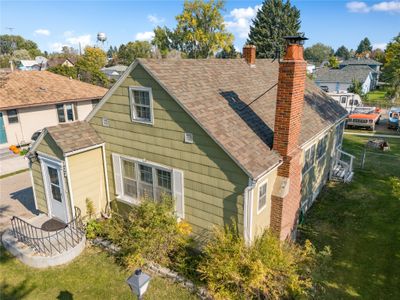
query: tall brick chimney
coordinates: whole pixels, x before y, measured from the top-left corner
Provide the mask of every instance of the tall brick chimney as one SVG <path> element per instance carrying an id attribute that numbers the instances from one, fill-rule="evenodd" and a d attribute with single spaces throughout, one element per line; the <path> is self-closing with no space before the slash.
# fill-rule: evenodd
<path id="1" fill-rule="evenodd" d="M 306 62 L 303 57 L 303 42 L 306 38 L 294 36 L 292 37 L 286 37 L 287 44 L 286 53 L 279 65 L 279 71 L 275 119 L 273 149 L 279 153 L 283 159 L 283 163 L 278 169 L 278 176 L 275 183 L 272 196 L 271 219 L 271 228 L 275 232 L 283 239 L 294 237 L 300 204 L 301 196 L 301 152 L 298 146 L 301 129 L 301 122 L 304 100 L 304 95 L 306 76 Z"/>
<path id="2" fill-rule="evenodd" d="M 243 48 L 243 57 L 249 65 L 253 65 L 255 64 L 256 54 L 256 46 L 252 45 L 245 45 Z"/>

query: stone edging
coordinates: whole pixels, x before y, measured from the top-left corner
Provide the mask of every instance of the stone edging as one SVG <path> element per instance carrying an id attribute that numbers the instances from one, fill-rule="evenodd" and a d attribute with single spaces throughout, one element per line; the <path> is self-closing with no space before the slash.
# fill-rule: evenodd
<path id="1" fill-rule="evenodd" d="M 191 281 L 180 275 L 176 272 L 173 271 L 168 268 L 164 267 L 152 262 L 148 262 L 147 265 L 148 270 L 163 277 L 171 280 L 174 282 L 178 283 L 182 286 L 189 290 L 190 292 L 194 293 L 204 300 L 213 299 L 213 298 L 205 287 L 198 287 Z M 92 240 L 86 240 L 93 245 L 99 246 L 103 248 L 107 251 L 113 254 L 117 253 L 120 249 L 119 247 L 111 243 L 110 241 L 99 238 L 96 238 Z"/>

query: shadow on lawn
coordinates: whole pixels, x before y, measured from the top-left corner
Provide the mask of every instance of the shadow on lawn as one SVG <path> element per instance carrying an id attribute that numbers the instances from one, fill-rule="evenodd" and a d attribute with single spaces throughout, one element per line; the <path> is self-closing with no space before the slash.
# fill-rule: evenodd
<path id="1" fill-rule="evenodd" d="M 0 285 L 0 289 L 1 297 L 2 300 L 10 300 L 23 299 L 29 295 L 36 287 L 36 286 L 29 284 L 27 280 L 25 280 L 20 283 L 16 285 L 11 285 L 3 281 Z"/>
<path id="2" fill-rule="evenodd" d="M 68 291 L 60 291 L 60 292 L 56 299 L 63 300 L 73 300 L 73 294 Z"/>

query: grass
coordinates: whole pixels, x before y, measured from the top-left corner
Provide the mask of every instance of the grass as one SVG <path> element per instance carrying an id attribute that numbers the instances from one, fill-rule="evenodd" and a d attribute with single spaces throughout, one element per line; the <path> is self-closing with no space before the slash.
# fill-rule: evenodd
<path id="1" fill-rule="evenodd" d="M 400 299 L 400 201 L 394 197 L 389 179 L 392 176 L 400 177 L 400 139 L 388 139 L 391 149 L 390 153 L 384 153 L 377 151 L 368 151 L 364 170 L 359 168 L 361 155 L 368 137 L 352 136 L 345 136 L 343 148 L 357 157 L 355 164 L 356 168 L 353 182 L 349 184 L 330 183 L 320 196 L 318 201 L 311 209 L 300 232 L 301 239 L 309 238 L 319 249 L 328 244 L 332 250 L 332 262 L 331 269 L 323 275 L 323 281 L 325 288 L 325 294 L 318 297 L 322 299 Z"/>
<path id="2" fill-rule="evenodd" d="M 2 248 L 0 248 L 0 299 L 4 300 L 11 299 L 119 299 L 135 299 L 132 295 L 125 281 L 131 273 L 117 265 L 112 257 L 108 256 L 104 251 L 94 247 L 88 247 L 81 256 L 68 265 L 41 270 L 31 268 L 21 263 Z M 143 299 L 198 299 L 195 295 L 189 293 L 186 289 L 159 277 L 152 277 L 149 288 Z"/>
<path id="3" fill-rule="evenodd" d="M 376 91 L 372 91 L 367 94 L 368 98 L 368 99 L 364 101 L 363 100 L 364 104 L 374 106 L 385 107 L 389 108 L 395 105 L 400 104 L 400 99 L 397 99 L 394 104 L 385 97 L 386 91 L 382 90 L 374 90 Z"/>

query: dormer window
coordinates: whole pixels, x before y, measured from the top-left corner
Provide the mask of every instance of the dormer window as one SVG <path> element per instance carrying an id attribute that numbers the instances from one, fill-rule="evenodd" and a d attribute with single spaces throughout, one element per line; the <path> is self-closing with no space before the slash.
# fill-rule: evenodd
<path id="1" fill-rule="evenodd" d="M 153 124 L 153 103 L 152 92 L 151 88 L 143 87 L 130 87 L 129 90 L 132 121 L 137 122 L 149 124 Z"/>

